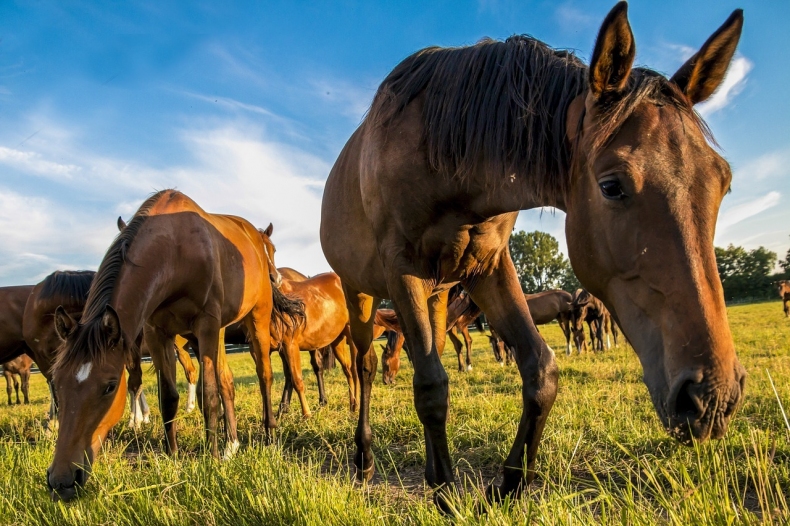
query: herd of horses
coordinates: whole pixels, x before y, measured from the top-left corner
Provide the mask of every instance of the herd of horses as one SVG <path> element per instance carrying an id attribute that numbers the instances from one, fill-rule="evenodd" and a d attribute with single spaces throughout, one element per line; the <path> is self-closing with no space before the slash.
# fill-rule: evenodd
<path id="1" fill-rule="evenodd" d="M 223 405 L 226 457 L 238 450 L 233 381 L 223 346 L 232 334 L 249 342 L 262 398 L 261 416 L 266 436 L 278 424 L 273 410 L 271 350 L 280 350 L 288 383 L 280 405 L 285 408 L 295 388 L 305 415 L 309 414 L 299 362 L 300 352 L 311 351 L 315 371 L 320 374 L 320 361 L 332 353 L 347 372 L 351 408 L 358 410 L 354 462 L 358 481 L 369 481 L 374 471 L 370 420 L 371 390 L 379 364 L 372 340 L 389 330 L 383 364 L 385 384 L 392 381 L 404 345 L 413 365 L 414 406 L 425 431 L 425 477 L 440 508 L 449 510 L 448 498 L 457 489 L 446 429 L 449 401 L 448 376 L 440 360 L 448 334 L 459 355 L 459 370 L 472 368 L 467 326 L 483 311 L 492 332 L 493 349 L 505 360 L 513 359 L 522 379 L 522 409 L 514 442 L 504 464 L 501 482 L 485 492 L 492 501 L 519 495 L 534 477 L 538 447 L 557 392 L 558 370 L 554 356 L 536 326 L 557 319 L 579 349 L 586 337 L 578 324 L 589 322 L 596 349 L 621 330 L 640 359 L 653 405 L 667 433 L 685 444 L 723 436 L 742 399 L 746 375 L 736 356 L 715 261 L 713 238 L 719 207 L 731 184 L 731 169 L 710 143 L 716 142 L 693 106 L 708 99 L 721 85 L 740 38 L 744 14 L 738 9 L 671 78 L 633 64 L 636 51 L 625 2 L 619 2 L 604 19 L 588 66 L 572 54 L 523 35 L 456 48 L 426 48 L 405 59 L 383 80 L 362 123 L 345 145 L 325 183 L 319 241 L 334 273 L 307 278 L 276 268 L 271 225 L 262 231 L 239 217 L 207 213 L 184 194 L 166 189 L 147 199 L 109 247 L 96 273 L 77 285 L 79 273 L 57 272 L 34 287 L 8 287 L 4 304 L 23 321 L 19 351 L 30 354 L 51 384 L 60 422 L 53 459 L 45 477 L 53 498 L 71 499 L 86 482 L 103 440 L 124 413 L 127 389 L 135 398 L 140 389 L 140 356 L 149 353 L 156 369 L 167 453 L 177 452 L 176 343 L 183 337 L 198 358 L 197 401 L 203 413 L 207 449 L 219 457 L 218 422 Z M 565 212 L 569 259 L 585 290 L 573 295 L 556 291 L 524 296 L 507 246 L 519 210 L 551 205 Z M 378 309 L 383 299 L 392 300 L 393 311 Z"/>

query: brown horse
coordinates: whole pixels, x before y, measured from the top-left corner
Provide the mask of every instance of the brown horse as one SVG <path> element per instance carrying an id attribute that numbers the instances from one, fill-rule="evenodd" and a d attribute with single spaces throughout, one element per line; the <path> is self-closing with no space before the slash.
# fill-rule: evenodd
<path id="1" fill-rule="evenodd" d="M 636 48 L 623 1 L 604 18 L 588 68 L 570 52 L 554 50 L 533 38 L 517 35 L 503 42 L 486 39 L 471 47 L 424 49 L 405 59 L 382 83 L 364 120 L 343 149 L 326 182 L 322 206 L 321 243 L 328 262 L 341 277 L 348 301 L 362 394 L 354 461 L 359 479 L 369 480 L 374 470 L 369 419 L 370 391 L 376 368 L 376 353 L 369 352 L 376 308 L 381 297 L 393 300 L 414 363 L 414 401 L 426 438 L 426 480 L 446 492 L 454 486 L 453 464 L 447 444 L 448 378 L 439 358 L 445 339 L 447 288 L 460 281 L 506 342 L 514 347 L 522 380 L 522 414 L 501 485 L 490 489 L 492 497 L 518 493 L 534 477 L 537 448 L 557 391 L 558 372 L 553 354 L 535 329 L 506 246 L 519 210 L 551 205 L 565 212 L 570 261 L 581 283 L 607 305 L 639 354 L 655 409 L 668 432 L 683 442 L 723 436 L 741 398 L 745 373 L 735 355 L 713 249 L 713 233 L 720 204 L 731 183 L 730 166 L 706 141 L 711 135 L 692 106 L 710 97 L 722 81 L 741 35 L 743 16 L 739 9 L 671 79 L 646 68 L 632 68 Z"/>
<path id="2" fill-rule="evenodd" d="M 16 393 L 16 405 L 20 404 L 19 392 L 20 384 L 16 377 L 20 378 L 23 395 L 24 404 L 29 404 L 29 382 L 33 361 L 28 355 L 23 354 L 1 365 L 7 385 L 8 405 L 12 405 L 12 383 Z"/>
<path id="3" fill-rule="evenodd" d="M 194 335 L 200 347 L 201 391 L 198 395 L 204 413 L 207 448 L 218 457 L 217 429 L 218 395 L 222 397 L 228 448 L 238 448 L 232 386 L 225 382 L 218 359 L 223 357 L 218 344 L 222 328 L 243 319 L 250 332 L 263 401 L 265 427 L 275 425 L 270 396 L 272 375 L 269 357 L 271 316 L 300 317 L 299 305 L 285 298 L 274 286 L 281 280 L 273 263 L 274 248 L 269 239 L 271 224 L 263 236 L 249 222 L 234 216 L 208 214 L 181 192 L 166 189 L 148 198 L 109 248 L 94 279 L 79 323 L 63 309 L 56 310 L 56 327 L 64 343 L 55 363 L 53 378 L 61 406 L 60 427 L 53 461 L 46 474 L 54 498 L 71 499 L 88 478 L 90 467 L 103 439 L 122 415 L 126 393 L 125 366 L 136 359 L 135 341 L 141 332 L 158 372 L 160 404 L 166 434 L 165 447 L 170 454 L 177 451 L 175 420 L 178 403 L 172 347 L 176 335 Z"/>
<path id="4" fill-rule="evenodd" d="M 280 288 L 282 292 L 304 303 L 305 322 L 302 326 L 289 331 L 283 331 L 277 320 L 273 321 L 271 330 L 272 338 L 272 350 L 283 349 L 284 367 L 288 381 L 284 390 L 280 411 L 286 411 L 290 400 L 290 390 L 294 387 L 298 395 L 304 418 L 311 415 L 304 393 L 300 353 L 304 351 L 311 351 L 313 367 L 319 382 L 320 402 L 327 403 L 320 366 L 316 360 L 316 350 L 329 346 L 340 363 L 348 382 L 350 410 L 355 411 L 357 407 L 357 375 L 351 360 L 356 358 L 356 352 L 351 341 L 348 314 L 340 278 L 335 273 L 324 273 L 311 278 L 294 280 L 284 279 Z M 350 352 L 345 349 L 344 342 L 348 343 Z"/>
<path id="5" fill-rule="evenodd" d="M 402 331 L 397 315 L 393 309 L 377 309 L 374 317 L 374 321 L 372 339 L 375 339 L 386 333 L 387 339 L 386 345 L 382 345 L 382 380 L 385 385 L 390 385 L 394 383 L 394 380 L 399 370 L 401 349 L 403 349 L 405 341 L 405 337 Z"/>
<path id="6" fill-rule="evenodd" d="M 783 308 L 785 317 L 790 317 L 790 281 L 782 280 L 777 283 L 778 291 L 779 295 L 783 302 Z"/>
<path id="7" fill-rule="evenodd" d="M 562 290 L 550 290 L 532 294 L 524 294 L 533 322 L 536 326 L 550 323 L 556 320 L 564 334 L 566 341 L 566 352 L 570 355 L 570 345 L 572 321 L 572 294 Z M 502 365 L 508 364 L 515 359 L 514 350 L 503 343 L 492 327 L 489 338 L 492 346 L 495 358 Z"/>
<path id="8" fill-rule="evenodd" d="M 586 321 L 588 325 L 592 347 L 594 351 L 602 351 L 611 347 L 610 334 L 613 338 L 616 346 L 618 345 L 618 329 L 609 311 L 601 301 L 584 289 L 579 289 L 573 294 L 571 316 L 571 329 L 578 354 L 587 348 L 583 325 Z M 606 347 L 604 347 L 604 334 L 606 338 Z M 566 353 L 570 356 L 570 346 Z"/>
<path id="9" fill-rule="evenodd" d="M 25 306 L 22 318 L 23 336 L 35 363 L 46 380 L 50 389 L 51 399 L 48 427 L 56 426 L 57 414 L 57 400 L 51 384 L 52 375 L 51 371 L 57 351 L 61 344 L 54 323 L 56 309 L 60 306 L 73 318 L 79 318 L 82 314 L 95 271 L 55 271 L 32 288 Z M 137 427 L 142 423 L 147 423 L 149 410 L 142 389 L 142 370 L 137 363 L 129 366 L 130 427 Z M 194 408 L 195 394 L 196 370 L 187 352 L 176 345 L 176 352 L 189 383 L 188 392 L 187 412 L 191 411 L 190 405 Z M 143 349 L 143 355 L 149 354 Z"/>
<path id="10" fill-rule="evenodd" d="M 0 363 L 8 362 L 21 355 L 30 352 L 24 338 L 22 321 L 26 303 L 34 287 L 35 286 L 18 286 L 0 287 Z"/>

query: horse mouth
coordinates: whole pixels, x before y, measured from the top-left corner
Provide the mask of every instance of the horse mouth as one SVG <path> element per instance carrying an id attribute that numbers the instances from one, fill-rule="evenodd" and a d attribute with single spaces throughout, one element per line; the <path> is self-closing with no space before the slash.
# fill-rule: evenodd
<path id="1" fill-rule="evenodd" d="M 79 491 L 84 485 L 87 479 L 87 472 L 81 468 L 76 470 L 73 481 L 68 485 L 62 484 L 52 485 L 49 478 L 49 472 L 46 478 L 48 488 L 50 489 L 50 496 L 53 502 L 63 501 L 66 502 L 70 501 L 77 497 Z"/>

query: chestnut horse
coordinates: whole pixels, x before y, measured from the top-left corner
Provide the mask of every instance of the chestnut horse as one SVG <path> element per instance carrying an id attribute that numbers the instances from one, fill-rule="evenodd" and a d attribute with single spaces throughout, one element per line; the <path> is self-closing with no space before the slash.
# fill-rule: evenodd
<path id="1" fill-rule="evenodd" d="M 176 190 L 163 190 L 148 198 L 109 248 L 92 283 L 79 323 L 63 309 L 56 310 L 56 328 L 64 343 L 55 363 L 53 378 L 61 406 L 60 429 L 51 466 L 47 469 L 47 481 L 54 498 L 71 499 L 88 478 L 90 467 L 106 435 L 122 415 L 126 393 L 125 365 L 137 359 L 134 343 L 140 333 L 158 371 L 160 406 L 164 423 L 166 452 L 173 454 L 177 451 L 175 420 L 178 402 L 172 346 L 176 335 L 194 335 L 200 347 L 201 400 L 205 423 L 207 448 L 218 457 L 217 429 L 218 395 L 222 397 L 228 443 L 225 450 L 238 448 L 232 388 L 228 389 L 221 375 L 219 340 L 222 328 L 243 319 L 251 337 L 262 396 L 264 424 L 267 429 L 275 423 L 270 394 L 272 375 L 269 357 L 271 316 L 297 320 L 303 315 L 298 304 L 284 297 L 275 287 L 281 280 L 273 263 L 274 248 L 269 239 L 271 225 L 262 235 L 246 220 L 233 216 L 208 214 L 189 198 Z"/>
<path id="2" fill-rule="evenodd" d="M 281 349 L 288 381 L 284 389 L 280 411 L 286 411 L 290 400 L 290 390 L 295 388 L 300 401 L 303 416 L 308 418 L 311 414 L 304 393 L 300 353 L 309 350 L 313 355 L 313 367 L 319 382 L 320 399 L 325 405 L 326 401 L 322 375 L 315 357 L 316 350 L 329 346 L 341 365 L 349 386 L 349 404 L 352 411 L 357 409 L 357 376 L 351 360 L 356 358 L 356 352 L 351 341 L 348 314 L 340 278 L 334 273 L 324 273 L 311 278 L 294 280 L 284 279 L 280 288 L 282 292 L 304 303 L 305 324 L 290 331 L 282 331 L 279 321 L 273 320 L 271 331 L 272 337 L 272 350 Z M 348 343 L 350 352 L 345 349 L 344 342 Z"/>
<path id="3" fill-rule="evenodd" d="M 790 317 L 790 281 L 782 280 L 777 283 L 779 295 L 783 302 L 783 308 L 785 317 Z"/>
<path id="4" fill-rule="evenodd" d="M 518 210 L 549 206 L 564 210 L 570 262 L 581 283 L 607 305 L 639 356 L 656 412 L 669 433 L 683 442 L 723 436 L 741 398 L 745 372 L 736 358 L 712 244 L 718 209 L 732 179 L 729 165 L 709 144 L 710 133 L 692 106 L 709 98 L 723 80 L 742 30 L 742 11 L 737 10 L 670 79 L 647 68 L 632 68 L 636 50 L 624 2 L 619 2 L 604 19 L 588 67 L 568 51 L 557 51 L 528 36 L 514 36 L 503 42 L 486 39 L 470 47 L 424 49 L 403 60 L 383 81 L 363 122 L 345 145 L 326 182 L 322 206 L 321 243 L 328 262 L 341 277 L 347 298 L 361 386 L 361 403 L 354 461 L 359 479 L 369 480 L 374 470 L 369 419 L 370 394 L 377 358 L 370 350 L 374 316 L 381 297 L 392 299 L 414 363 L 414 403 L 425 433 L 427 483 L 443 490 L 435 493 L 440 505 L 455 483 L 446 432 L 449 396 L 448 379 L 439 357 L 444 344 L 447 290 L 460 281 L 505 341 L 514 348 L 523 383 L 521 418 L 500 486 L 489 489 L 490 497 L 518 494 L 533 477 L 540 439 L 557 392 L 558 371 L 553 354 L 536 330 L 507 248 Z"/>
<path id="5" fill-rule="evenodd" d="M 1 365 L 7 385 L 8 405 L 12 405 L 12 383 L 16 394 L 16 405 L 20 404 L 19 392 L 20 384 L 16 377 L 19 377 L 23 394 L 24 404 L 29 404 L 29 382 L 33 361 L 27 354 L 23 354 Z"/>

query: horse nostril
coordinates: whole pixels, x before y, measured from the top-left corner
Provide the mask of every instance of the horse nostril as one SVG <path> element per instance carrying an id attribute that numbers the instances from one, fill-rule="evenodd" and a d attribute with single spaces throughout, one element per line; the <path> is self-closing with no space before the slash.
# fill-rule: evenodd
<path id="1" fill-rule="evenodd" d="M 86 473 L 85 469 L 77 468 L 75 472 L 74 479 L 75 477 L 75 484 L 82 486 L 85 484 L 87 477 L 86 478 Z"/>
<path id="2" fill-rule="evenodd" d="M 675 403 L 675 413 L 677 418 L 682 421 L 689 420 L 696 420 L 701 413 L 701 402 L 696 394 L 693 393 L 691 389 L 695 383 L 691 380 L 687 380 L 680 388 L 677 395 Z"/>

